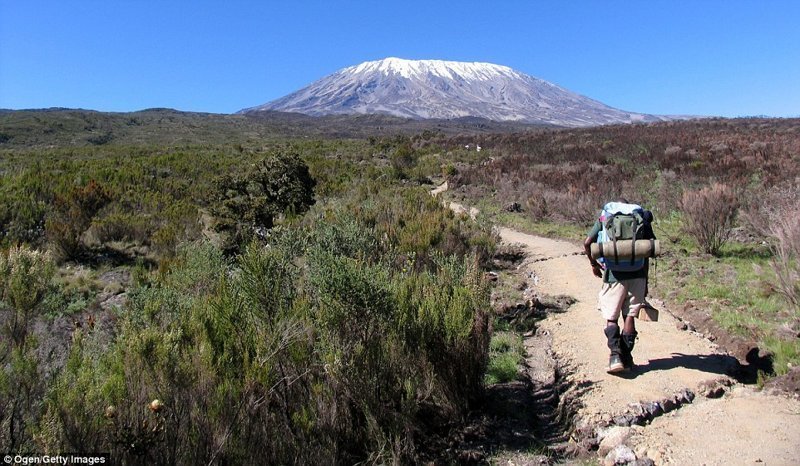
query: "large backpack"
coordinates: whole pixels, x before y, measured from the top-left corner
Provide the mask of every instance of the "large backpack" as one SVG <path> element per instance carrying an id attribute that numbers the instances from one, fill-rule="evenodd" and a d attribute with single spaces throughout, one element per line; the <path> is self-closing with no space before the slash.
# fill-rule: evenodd
<path id="1" fill-rule="evenodd" d="M 633 241 L 643 238 L 644 227 L 647 222 L 644 217 L 644 211 L 640 205 L 615 202 L 609 202 L 604 206 L 599 218 L 601 229 L 598 235 L 598 243 L 612 242 L 616 251 L 617 242 L 626 240 Z M 615 260 L 609 256 L 598 259 L 604 265 L 607 270 L 628 272 L 641 270 L 645 264 L 645 257 L 637 258 L 635 255 L 629 259 L 623 259 Z"/>

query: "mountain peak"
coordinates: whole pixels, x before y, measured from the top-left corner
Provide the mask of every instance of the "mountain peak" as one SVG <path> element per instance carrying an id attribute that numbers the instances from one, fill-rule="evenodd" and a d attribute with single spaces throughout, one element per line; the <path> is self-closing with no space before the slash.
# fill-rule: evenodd
<path id="1" fill-rule="evenodd" d="M 515 77 L 519 74 L 509 67 L 489 63 L 473 62 L 463 62 L 439 60 L 410 60 L 392 57 L 380 60 L 370 61 L 346 68 L 340 72 L 353 74 L 379 72 L 385 75 L 397 74 L 405 78 L 409 78 L 430 75 L 450 79 L 454 79 L 458 77 L 469 80 L 488 80 L 501 76 Z"/>
<path id="2" fill-rule="evenodd" d="M 499 121 L 511 121 L 562 126 L 583 126 L 665 120 L 670 118 L 623 111 L 505 66 L 488 63 L 435 60 L 412 60 L 390 57 L 381 60 L 369 61 L 342 69 L 286 96 L 263 105 L 242 110 L 241 114 L 262 111 L 296 112 L 314 116 L 334 114 L 386 114 L 415 119 L 449 119 L 467 117 L 476 117 Z"/>

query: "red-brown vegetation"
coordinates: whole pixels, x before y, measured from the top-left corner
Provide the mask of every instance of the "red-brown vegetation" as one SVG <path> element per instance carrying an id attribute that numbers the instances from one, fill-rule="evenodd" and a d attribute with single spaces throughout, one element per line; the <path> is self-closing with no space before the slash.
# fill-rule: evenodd
<path id="1" fill-rule="evenodd" d="M 459 147 L 470 141 L 492 150 L 494 161 L 480 166 L 462 169 L 451 179 L 451 187 L 458 188 L 462 186 L 484 187 L 495 190 L 499 203 L 521 202 L 534 218 L 558 221 L 592 220 L 596 209 L 608 198 L 623 195 L 646 205 L 662 215 L 679 208 L 683 189 L 699 188 L 717 182 L 744 189 L 746 194 L 756 188 L 772 186 L 800 176 L 800 119 L 755 119 L 713 120 L 674 122 L 645 125 L 612 126 L 593 128 L 475 136 L 459 136 L 436 141 L 446 146 Z"/>

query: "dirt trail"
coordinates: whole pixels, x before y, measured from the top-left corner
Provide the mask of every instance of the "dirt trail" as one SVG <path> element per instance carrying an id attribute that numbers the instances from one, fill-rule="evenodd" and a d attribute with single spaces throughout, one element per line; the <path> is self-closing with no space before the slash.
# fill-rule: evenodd
<path id="1" fill-rule="evenodd" d="M 720 398 L 713 399 L 702 396 L 703 386 L 711 380 L 722 378 L 738 363 L 709 341 L 694 333 L 680 330 L 676 327 L 677 320 L 662 309 L 658 322 L 637 322 L 639 337 L 634 352 L 636 368 L 630 375 L 622 377 L 606 374 L 608 351 L 602 330 L 604 322 L 596 307 L 597 293 L 602 282 L 593 276 L 586 257 L 580 254 L 582 245 L 525 234 L 502 226 L 498 231 L 503 242 L 522 244 L 528 257 L 520 268 L 532 288 L 540 294 L 573 296 L 577 301 L 567 312 L 551 314 L 539 324 L 539 332 L 547 331 L 552 339 L 552 349 L 559 361 L 571 369 L 571 379 L 588 387 L 579 400 L 582 406 L 576 416 L 578 425 L 591 426 L 613 423 L 614 417 L 631 410 L 629 404 L 665 400 L 686 388 L 698 394 L 693 402 L 683 404 L 681 408 L 656 417 L 645 427 L 622 428 L 632 435 L 625 443 L 640 457 L 647 456 L 659 464 L 693 465 L 778 464 L 800 464 L 800 401 L 757 392 L 752 387 L 736 384 Z M 456 205 L 454 211 L 467 212 L 464 207 Z"/>

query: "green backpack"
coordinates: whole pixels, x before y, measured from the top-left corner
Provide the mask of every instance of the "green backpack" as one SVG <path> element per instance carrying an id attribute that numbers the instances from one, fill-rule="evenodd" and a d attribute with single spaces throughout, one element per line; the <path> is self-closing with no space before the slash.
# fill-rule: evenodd
<path id="1" fill-rule="evenodd" d="M 615 246 L 618 241 L 643 239 L 643 229 L 646 223 L 642 207 L 636 204 L 628 204 L 616 202 L 610 202 L 605 205 L 600 215 L 599 221 L 602 227 L 598 237 L 598 243 L 613 242 Z M 634 271 L 641 270 L 645 264 L 645 257 L 615 260 L 605 257 L 600 259 L 607 269 L 613 271 Z"/>

